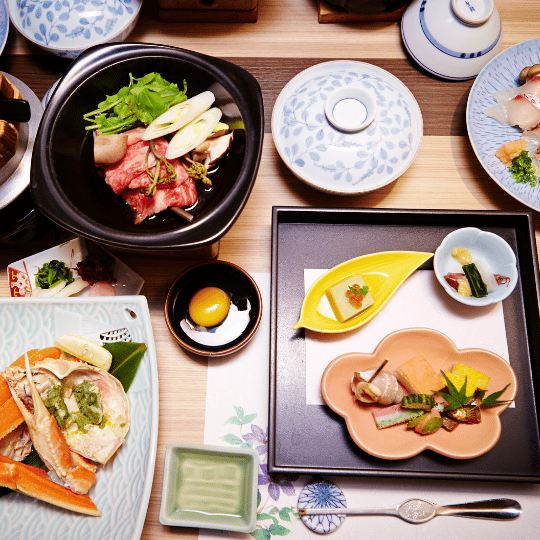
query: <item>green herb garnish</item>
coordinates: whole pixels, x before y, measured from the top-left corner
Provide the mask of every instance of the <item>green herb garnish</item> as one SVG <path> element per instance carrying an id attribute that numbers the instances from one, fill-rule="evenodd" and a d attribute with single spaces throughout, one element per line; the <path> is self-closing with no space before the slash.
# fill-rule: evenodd
<path id="1" fill-rule="evenodd" d="M 535 169 L 532 165 L 532 159 L 526 150 L 525 150 L 520 153 L 520 155 L 513 159 L 509 169 L 512 175 L 516 180 L 517 183 L 529 183 L 531 187 L 536 186 L 538 180 Z"/>
<path id="2" fill-rule="evenodd" d="M 53 260 L 41 266 L 36 274 L 35 279 L 35 283 L 36 287 L 40 287 L 42 289 L 48 289 L 60 284 L 61 282 L 66 281 L 68 285 L 74 281 L 71 271 L 66 267 L 65 263 L 57 260 Z"/>
<path id="3" fill-rule="evenodd" d="M 509 382 L 502 390 L 493 393 L 489 395 L 485 398 L 484 397 L 486 391 L 484 390 L 479 392 L 480 405 L 485 407 L 489 407 L 498 405 L 506 403 L 509 400 L 497 400 L 503 394 L 510 384 Z"/>
<path id="4" fill-rule="evenodd" d="M 470 285 L 472 295 L 478 298 L 486 296 L 488 293 L 487 287 L 474 263 L 470 263 L 462 266 L 463 271 Z"/>
<path id="5" fill-rule="evenodd" d="M 113 357 L 109 373 L 117 378 L 121 383 L 126 393 L 134 379 L 140 363 L 147 349 L 145 343 L 125 342 L 104 343 L 103 347 L 110 351 Z"/>
<path id="6" fill-rule="evenodd" d="M 466 395 L 467 378 L 466 376 L 462 387 L 458 390 L 456 387 L 442 370 L 441 372 L 446 382 L 448 393 L 437 391 L 433 391 L 442 397 L 448 402 L 448 406 L 443 410 L 448 411 L 452 411 L 468 405 L 474 397 L 474 394 L 469 396 Z M 508 384 L 501 390 L 493 393 L 484 398 L 486 390 L 482 390 L 478 392 L 479 406 L 490 407 L 506 403 L 508 401 L 500 401 L 498 399 L 506 390 L 510 384 Z"/>
<path id="7" fill-rule="evenodd" d="M 196 162 L 192 162 L 192 166 L 185 170 L 189 176 L 195 180 L 201 180 L 204 186 L 211 187 L 213 182 L 207 176 L 208 172 L 207 168 L 202 163 Z"/>
<path id="8" fill-rule="evenodd" d="M 141 191 L 147 196 L 150 197 L 154 197 L 158 185 L 162 185 L 168 183 L 174 183 L 177 179 L 177 174 L 174 166 L 170 163 L 157 152 L 154 141 L 150 141 L 145 160 L 145 166 L 146 172 L 152 184 Z M 155 156 L 156 164 L 155 173 L 151 173 L 148 163 L 148 159 L 151 152 Z M 162 164 L 165 172 L 163 176 L 160 173 Z"/>
<path id="9" fill-rule="evenodd" d="M 187 85 L 185 79 L 183 91 L 179 89 L 177 84 L 168 82 L 159 73 L 153 72 L 137 79 L 130 73 L 130 84 L 120 89 L 115 95 L 107 96 L 105 100 L 99 104 L 97 109 L 86 114 L 82 117 L 91 124 L 84 129 L 89 130 L 97 129 L 101 135 L 108 135 L 124 131 L 132 127 L 135 123 L 140 122 L 146 126 L 173 106 L 186 100 Z"/>
<path id="10" fill-rule="evenodd" d="M 365 285 L 359 288 L 359 289 L 352 286 L 348 287 L 351 292 L 356 295 L 361 295 L 362 297 L 366 296 L 369 290 L 369 286 Z"/>
<path id="11" fill-rule="evenodd" d="M 465 377 L 465 381 L 459 391 L 456 387 L 443 371 L 441 372 L 447 384 L 448 393 L 437 391 L 433 392 L 444 398 L 449 404 L 444 410 L 447 411 L 452 411 L 464 406 L 470 402 L 474 395 L 468 396 L 466 394 L 467 377 Z"/>

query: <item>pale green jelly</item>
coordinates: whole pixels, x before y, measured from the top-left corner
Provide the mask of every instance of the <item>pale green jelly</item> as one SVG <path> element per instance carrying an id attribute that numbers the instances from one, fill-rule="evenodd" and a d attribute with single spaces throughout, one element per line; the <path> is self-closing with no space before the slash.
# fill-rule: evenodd
<path id="1" fill-rule="evenodd" d="M 177 474 L 177 497 L 178 511 L 185 512 L 193 512 L 205 514 L 216 514 L 224 516 L 241 516 L 246 497 L 245 468 L 242 463 L 246 458 L 238 457 L 222 457 L 214 456 L 210 462 L 205 456 L 194 454 L 188 454 L 180 456 Z"/>

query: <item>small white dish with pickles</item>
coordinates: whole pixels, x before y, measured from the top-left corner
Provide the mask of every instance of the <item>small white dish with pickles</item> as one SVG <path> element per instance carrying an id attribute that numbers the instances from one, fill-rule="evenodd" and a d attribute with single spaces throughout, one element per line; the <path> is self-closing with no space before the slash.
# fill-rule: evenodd
<path id="1" fill-rule="evenodd" d="M 470 306 L 485 306 L 502 301 L 510 295 L 517 284 L 518 274 L 515 254 L 507 242 L 498 235 L 472 227 L 468 227 L 456 230 L 447 235 L 435 252 L 434 259 L 434 271 L 439 282 L 448 294 L 457 301 Z"/>

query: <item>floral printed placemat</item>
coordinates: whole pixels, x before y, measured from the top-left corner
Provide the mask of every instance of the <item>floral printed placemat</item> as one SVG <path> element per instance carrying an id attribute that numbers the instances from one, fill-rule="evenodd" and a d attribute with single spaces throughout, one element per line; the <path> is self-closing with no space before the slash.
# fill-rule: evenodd
<path id="1" fill-rule="evenodd" d="M 260 326 L 253 340 L 243 349 L 232 356 L 209 360 L 204 443 L 216 445 L 256 448 L 260 456 L 259 477 L 258 517 L 256 530 L 250 534 L 200 529 L 199 540 L 211 540 L 217 538 L 229 538 L 265 540 L 286 537 L 292 540 L 313 539 L 321 536 L 307 529 L 298 517 L 296 509 L 299 494 L 305 485 L 313 480 L 312 476 L 269 475 L 267 468 L 268 438 L 270 302 L 270 274 L 253 274 L 263 297 L 263 315 Z M 483 483 L 430 481 L 412 479 L 327 477 L 344 491 L 348 508 L 362 508 L 394 506 L 411 498 L 420 498 L 442 505 L 494 498 L 514 498 L 523 506 L 523 514 L 519 519 L 509 522 L 440 517 L 421 525 L 413 525 L 391 516 L 348 516 L 339 529 L 331 533 L 332 540 L 375 540 L 381 538 L 417 540 L 419 534 L 426 538 L 448 538 L 448 527 L 452 526 L 452 540 L 469 540 L 473 538 L 489 538 L 499 540 L 510 537 L 521 538 L 536 538 L 536 517 L 540 512 L 540 486 L 528 484 Z"/>

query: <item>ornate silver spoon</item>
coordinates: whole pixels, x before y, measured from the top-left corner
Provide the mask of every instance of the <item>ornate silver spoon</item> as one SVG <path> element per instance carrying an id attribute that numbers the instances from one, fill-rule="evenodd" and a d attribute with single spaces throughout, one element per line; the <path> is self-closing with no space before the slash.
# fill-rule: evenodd
<path id="1" fill-rule="evenodd" d="M 298 514 L 306 526 L 315 532 L 322 533 L 332 532 L 343 523 L 346 515 L 388 515 L 398 517 L 410 523 L 417 524 L 424 523 L 438 516 L 455 516 L 484 519 L 501 520 L 511 520 L 516 519 L 522 514 L 522 508 L 517 501 L 510 499 L 494 499 L 442 506 L 420 499 L 410 499 L 396 506 L 383 508 L 347 509 L 344 496 L 325 501 L 330 503 L 333 507 L 316 507 L 317 503 L 322 501 L 311 500 L 312 507 L 300 507 L 303 502 L 308 502 L 300 496 Z M 342 493 L 336 485 L 325 481 L 306 485 L 311 491 L 315 487 L 320 490 L 331 492 L 334 498 L 337 494 L 337 490 Z"/>

